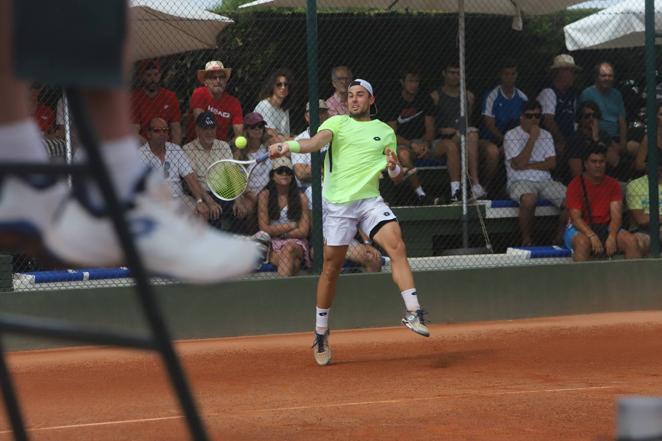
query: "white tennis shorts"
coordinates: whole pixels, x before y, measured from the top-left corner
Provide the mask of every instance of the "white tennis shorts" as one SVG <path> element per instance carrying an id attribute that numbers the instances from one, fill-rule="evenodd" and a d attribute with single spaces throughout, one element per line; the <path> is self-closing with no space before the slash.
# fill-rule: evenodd
<path id="1" fill-rule="evenodd" d="M 381 223 L 397 220 L 391 209 L 386 205 L 381 197 L 364 199 L 346 204 L 336 204 L 323 200 L 323 233 L 326 244 L 330 246 L 338 246 L 349 245 L 354 238 L 357 232 L 357 228 L 360 228 L 363 233 L 369 236 L 377 226 Z"/>

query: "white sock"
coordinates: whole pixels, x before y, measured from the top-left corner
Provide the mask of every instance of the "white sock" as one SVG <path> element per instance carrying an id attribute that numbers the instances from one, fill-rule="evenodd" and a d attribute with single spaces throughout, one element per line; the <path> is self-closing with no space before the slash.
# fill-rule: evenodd
<path id="1" fill-rule="evenodd" d="M 426 195 L 426 194 L 422 188 L 422 186 L 418 186 L 414 191 L 418 196 L 425 197 Z"/>
<path id="2" fill-rule="evenodd" d="M 460 188 L 460 181 L 451 181 L 450 184 L 451 191 L 451 195 L 454 195 Z"/>
<path id="3" fill-rule="evenodd" d="M 136 183 L 145 171 L 146 167 L 140 156 L 138 143 L 134 136 L 132 135 L 102 144 L 101 149 L 102 157 L 108 169 L 116 191 L 120 200 L 123 201 L 129 200 L 133 195 Z M 99 189 L 93 184 L 89 189 L 91 198 L 93 203 L 103 207 L 104 200 Z M 86 161 L 86 153 L 83 148 L 79 148 L 76 153 L 76 161 L 82 162 Z"/>
<path id="4" fill-rule="evenodd" d="M 24 120 L 7 124 L 0 125 L 0 160 L 8 162 L 17 161 L 31 161 L 44 162 L 48 161 L 48 154 L 42 140 L 41 134 L 36 124 L 32 119 L 29 118 Z"/>
<path id="5" fill-rule="evenodd" d="M 316 327 L 315 329 L 317 334 L 323 334 L 327 332 L 328 328 L 328 321 L 330 308 L 325 309 L 316 307 Z"/>
<path id="6" fill-rule="evenodd" d="M 411 288 L 413 289 L 408 289 L 401 292 L 402 297 L 405 303 L 407 311 L 414 312 L 420 309 L 420 305 L 418 301 L 417 292 L 415 288 Z"/>

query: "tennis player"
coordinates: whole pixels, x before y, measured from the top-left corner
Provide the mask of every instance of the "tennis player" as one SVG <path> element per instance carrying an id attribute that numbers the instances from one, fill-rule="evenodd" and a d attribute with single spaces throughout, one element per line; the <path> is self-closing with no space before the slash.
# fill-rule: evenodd
<path id="1" fill-rule="evenodd" d="M 323 191 L 324 217 L 323 227 L 325 240 L 323 269 L 317 285 L 317 297 L 315 339 L 313 351 L 316 362 L 321 366 L 331 363 L 328 322 L 330 310 L 336 291 L 336 283 L 343 264 L 348 246 L 359 228 L 388 253 L 392 263 L 392 273 L 394 281 L 400 290 L 406 309 L 402 323 L 416 333 L 428 337 L 429 333 L 423 311 L 419 303 L 412 273 L 407 260 L 406 251 L 397 219 L 380 196 L 378 182 L 380 173 L 386 168 L 392 180 L 397 183 L 403 178 L 403 169 L 399 166 L 396 153 L 396 138 L 394 132 L 387 124 L 370 118 L 370 108 L 375 100 L 372 85 L 367 81 L 358 79 L 350 83 L 348 98 L 349 115 L 340 115 L 331 117 L 321 125 L 316 135 L 310 139 L 273 144 L 269 148 L 270 157 L 285 156 L 288 152 L 308 153 L 320 150 L 324 145 L 329 144 L 329 150 L 325 158 Z"/>

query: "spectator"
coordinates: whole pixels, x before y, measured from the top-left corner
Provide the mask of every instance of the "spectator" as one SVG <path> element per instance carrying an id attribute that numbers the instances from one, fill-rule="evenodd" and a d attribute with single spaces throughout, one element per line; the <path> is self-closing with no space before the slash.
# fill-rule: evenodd
<path id="1" fill-rule="evenodd" d="M 132 123 L 141 143 L 145 142 L 150 121 L 157 117 L 164 119 L 168 124 L 170 131 L 170 141 L 181 146 L 182 139 L 181 114 L 178 100 L 176 94 L 160 85 L 161 77 L 160 62 L 156 59 L 143 61 L 139 63 L 138 72 L 140 83 L 140 88 L 133 91 L 131 96 L 132 114 Z"/>
<path id="2" fill-rule="evenodd" d="M 650 202 L 649 183 L 648 176 L 645 175 L 628 183 L 626 191 L 626 198 L 627 204 L 631 217 L 631 229 L 637 241 L 641 255 L 648 255 L 650 248 Z M 662 154 L 658 158 L 657 172 L 658 188 L 658 200 L 662 200 Z M 662 216 L 662 209 L 661 207 L 658 214 Z M 662 228 L 658 233 L 662 232 Z"/>
<path id="3" fill-rule="evenodd" d="M 616 143 L 618 156 L 614 158 L 608 157 L 609 166 L 617 167 L 625 155 L 635 156 L 638 146 L 633 147 L 633 151 L 628 151 L 627 142 L 627 125 L 625 117 L 625 107 L 621 93 L 614 86 L 614 69 L 612 64 L 607 62 L 600 62 L 595 69 L 595 84 L 585 89 L 581 94 L 579 99 L 580 103 L 587 101 L 594 101 L 600 109 L 601 117 L 599 125 L 612 139 Z"/>
<path id="4" fill-rule="evenodd" d="M 252 171 L 248 182 L 247 189 L 239 198 L 235 200 L 233 207 L 233 213 L 237 219 L 242 222 L 240 230 L 246 234 L 253 234 L 257 229 L 257 220 L 255 215 L 257 207 L 258 194 L 269 182 L 269 173 L 272 168 L 271 160 L 268 159 L 262 163 L 255 165 Z M 260 155 L 267 152 L 267 143 L 270 138 L 266 130 L 266 123 L 261 115 L 256 112 L 251 112 L 244 117 L 244 122 L 247 141 L 247 147 L 235 151 L 235 158 L 239 160 L 251 160 L 255 159 Z"/>
<path id="5" fill-rule="evenodd" d="M 551 134 L 545 130 L 540 128 L 540 121 L 542 114 L 541 104 L 535 100 L 524 103 L 519 126 L 507 132 L 504 138 L 504 144 L 505 162 L 507 174 L 507 189 L 511 199 L 519 204 L 519 223 L 522 242 L 522 246 L 533 246 L 533 226 L 536 205 L 539 198 L 545 198 L 558 207 L 562 209 L 566 187 L 559 182 L 553 180 L 550 172 L 556 167 L 556 159 L 554 145 Z M 563 209 L 561 213 L 559 230 L 555 242 L 561 242 L 563 231 L 567 218 Z"/>
<path id="6" fill-rule="evenodd" d="M 448 159 L 460 157 L 460 84 L 460 71 L 455 63 L 449 63 L 442 72 L 443 84 L 431 93 L 431 97 L 436 107 L 435 125 L 437 129 L 437 138 L 433 144 L 433 149 L 440 153 L 445 153 Z M 469 165 L 469 179 L 472 184 L 471 193 L 476 200 L 486 196 L 486 192 L 479 181 L 478 164 L 478 133 L 476 127 L 468 127 L 466 137 L 466 147 Z M 460 184 L 461 176 L 459 159 L 456 165 L 453 160 L 448 162 L 448 170 L 450 178 L 451 202 L 461 202 L 461 193 Z M 474 94 L 467 90 L 466 112 L 467 117 L 472 114 L 474 99 Z"/>
<path id="7" fill-rule="evenodd" d="M 577 71 L 582 70 L 575 62 L 573 56 L 566 54 L 560 54 L 555 57 L 550 68 L 552 79 L 551 84 L 540 92 L 537 98 L 543 109 L 542 127 L 551 133 L 554 140 L 557 156 L 562 157 L 565 151 L 568 142 L 575 132 L 575 118 L 577 106 L 577 92 L 574 86 Z"/>
<path id="8" fill-rule="evenodd" d="M 606 175 L 606 160 L 607 150 L 605 145 L 594 141 L 585 152 L 584 161 L 585 172 L 581 175 L 575 177 L 568 186 L 566 199 L 571 221 L 565 233 L 565 246 L 573 251 L 573 261 L 587 261 L 591 255 L 596 256 L 606 255 L 610 257 L 619 252 L 625 253 L 625 259 L 637 258 L 641 255 L 635 236 L 621 228 L 622 222 L 622 194 L 621 187 L 617 180 Z"/>
<path id="9" fill-rule="evenodd" d="M 645 134 L 639 147 L 635 161 L 634 167 L 635 171 L 641 173 L 646 171 L 647 158 L 648 152 L 648 134 Z M 656 144 L 658 149 L 662 151 L 662 102 L 658 102 L 656 113 L 657 135 L 657 140 Z M 658 153 L 662 154 L 662 152 Z"/>
<path id="10" fill-rule="evenodd" d="M 485 95 L 482 108 L 482 124 L 480 134 L 479 150 L 482 154 L 487 182 L 493 183 L 498 169 L 499 160 L 503 153 L 499 148 L 503 146 L 503 141 L 505 133 L 519 124 L 523 104 L 528 101 L 528 97 L 516 86 L 518 74 L 517 64 L 512 60 L 505 60 L 499 72 L 499 85 Z"/>
<path id="11" fill-rule="evenodd" d="M 348 96 L 348 88 L 353 78 L 352 72 L 348 66 L 341 65 L 333 67 L 331 73 L 331 78 L 334 89 L 334 94 L 326 100 L 330 116 L 339 115 L 345 115 L 350 113 L 347 106 Z"/>
<path id="12" fill-rule="evenodd" d="M 391 126 L 396 133 L 398 146 L 398 157 L 403 166 L 413 170 L 415 162 L 419 157 L 412 149 L 412 140 L 416 139 L 423 140 L 429 145 L 435 137 L 435 128 L 434 124 L 435 114 L 434 103 L 429 95 L 420 92 L 420 73 L 415 69 L 410 68 L 402 71 L 400 79 L 401 89 L 395 96 L 389 97 L 382 107 L 383 115 L 382 120 Z M 420 202 L 424 202 L 427 197 L 418 177 L 414 173 L 409 180 L 411 186 Z M 419 150 L 426 157 L 431 156 L 438 157 L 443 153 L 430 154 L 427 149 Z"/>
<path id="13" fill-rule="evenodd" d="M 290 124 L 289 105 L 291 100 L 290 93 L 292 82 L 292 73 L 287 69 L 278 69 L 270 75 L 263 85 L 260 94 L 261 101 L 255 107 L 254 111 L 262 115 L 267 125 L 266 126 L 272 137 L 276 137 L 280 141 L 284 141 L 291 138 L 290 133 Z"/>
<path id="14" fill-rule="evenodd" d="M 243 114 L 241 105 L 238 99 L 226 92 L 227 85 L 233 69 L 224 67 L 223 62 L 214 60 L 207 63 L 204 70 L 197 70 L 197 80 L 204 85 L 195 89 L 191 97 L 189 106 L 191 113 L 188 135 L 190 140 L 195 138 L 194 123 L 199 114 L 205 111 L 210 111 L 215 115 L 217 127 L 216 137 L 221 140 L 226 141 L 243 134 Z M 232 127 L 232 136 L 229 132 Z"/>
<path id="15" fill-rule="evenodd" d="M 309 200 L 312 201 L 311 182 L 312 177 L 311 168 L 311 154 L 307 153 L 291 153 L 291 158 L 295 175 L 300 188 L 304 191 Z M 325 101 L 320 99 L 319 102 L 319 123 L 320 125 L 329 118 L 328 107 Z M 298 140 L 311 138 L 309 126 L 293 139 Z M 304 116 L 306 123 L 310 125 L 309 103 L 306 103 L 306 108 Z M 321 153 L 324 153 L 329 146 L 322 148 Z"/>
<path id="16" fill-rule="evenodd" d="M 260 230 L 268 233 L 271 237 L 272 252 L 270 256 L 270 262 L 277 267 L 279 276 L 286 277 L 295 275 L 300 271 L 303 262 L 310 267 L 310 252 L 307 238 L 310 230 L 310 217 L 307 198 L 299 189 L 295 181 L 291 160 L 285 157 L 272 160 L 273 169 L 269 173 L 269 182 L 259 194 L 258 199 L 258 223 Z"/>
<path id="17" fill-rule="evenodd" d="M 607 154 L 607 158 L 612 154 L 616 154 L 617 147 L 606 132 L 599 128 L 598 122 L 601 115 L 598 105 L 592 101 L 587 101 L 580 104 L 578 114 L 577 112 L 578 130 L 568 140 L 568 146 L 567 150 L 568 164 L 571 179 L 582 174 L 585 151 L 592 143 L 599 142 L 608 147 Z"/>
<path id="18" fill-rule="evenodd" d="M 178 203 L 184 212 L 193 212 L 204 219 L 217 219 L 220 215 L 220 207 L 201 187 L 192 168 L 180 146 L 167 141 L 169 129 L 167 122 L 161 118 L 154 118 L 149 124 L 147 143 L 140 147 L 140 152 L 145 164 L 163 173 L 163 177 L 167 181 L 172 199 Z M 186 182 L 194 199 L 192 201 L 184 192 L 181 179 Z"/>
<path id="19" fill-rule="evenodd" d="M 29 104 L 29 110 L 32 117 L 37 124 L 43 136 L 49 136 L 54 132 L 55 114 L 53 110 L 49 106 L 45 105 L 40 102 L 40 96 L 44 88 L 43 84 L 37 82 L 33 82 L 30 87 Z"/>
<path id="20" fill-rule="evenodd" d="M 182 147 L 201 187 L 213 200 L 226 209 L 230 209 L 232 204 L 225 201 L 216 201 L 214 195 L 210 193 L 206 181 L 206 173 L 208 168 L 215 162 L 224 159 L 233 159 L 233 154 L 231 148 L 227 142 L 216 139 L 216 122 L 214 116 L 211 112 L 202 112 L 196 120 L 196 133 L 197 137 L 192 141 Z M 211 222 L 216 226 L 221 226 L 215 221 Z"/>

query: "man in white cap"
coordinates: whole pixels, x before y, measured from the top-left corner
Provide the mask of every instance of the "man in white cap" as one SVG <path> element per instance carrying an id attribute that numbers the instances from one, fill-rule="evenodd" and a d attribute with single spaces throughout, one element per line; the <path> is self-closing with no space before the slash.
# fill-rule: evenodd
<path id="1" fill-rule="evenodd" d="M 550 68 L 552 76 L 551 84 L 540 92 L 537 99 L 542 106 L 543 114 L 542 127 L 549 131 L 553 137 L 557 154 L 563 154 L 568 140 L 575 132 L 576 111 L 578 94 L 574 87 L 576 72 L 582 69 L 575 62 L 573 56 L 566 54 L 560 54 L 555 57 Z"/>
<path id="2" fill-rule="evenodd" d="M 196 88 L 191 97 L 189 106 L 192 116 L 189 122 L 188 139 L 195 139 L 195 120 L 201 112 L 208 111 L 214 114 L 217 126 L 217 138 L 224 141 L 228 141 L 232 138 L 243 134 L 243 112 L 239 100 L 225 91 L 232 72 L 232 68 L 226 68 L 221 61 L 213 60 L 206 63 L 205 68 L 197 71 L 197 80 L 204 85 Z M 232 135 L 230 131 L 230 125 L 232 129 Z"/>
<path id="3" fill-rule="evenodd" d="M 273 144 L 269 148 L 270 157 L 279 157 L 291 153 L 309 153 L 320 150 L 324 145 L 330 144 L 325 158 L 323 191 L 324 207 L 324 262 L 317 288 L 315 340 L 313 347 L 314 358 L 319 365 L 328 365 L 331 361 L 331 352 L 328 341 L 329 331 L 328 321 L 330 309 L 335 296 L 336 284 L 349 245 L 357 232 L 357 227 L 384 249 L 391 258 L 393 277 L 401 292 L 407 312 L 402 320 L 403 324 L 420 335 L 429 336 L 423 310 L 418 301 L 412 273 L 407 260 L 406 249 L 397 220 L 391 210 L 379 195 L 379 177 L 385 168 L 391 178 L 397 183 L 402 180 L 403 172 L 397 161 L 397 141 L 393 129 L 385 123 L 370 118 L 370 108 L 375 102 L 374 92 L 370 83 L 360 78 L 351 82 L 348 91 L 348 106 L 350 114 L 333 116 L 323 123 L 312 139 Z"/>

